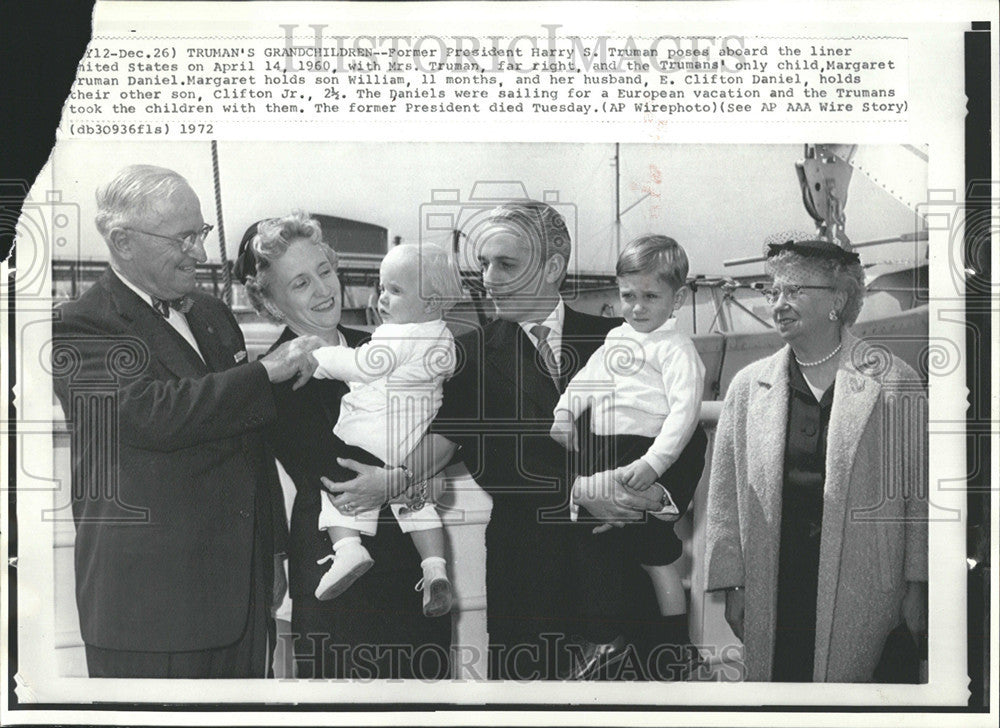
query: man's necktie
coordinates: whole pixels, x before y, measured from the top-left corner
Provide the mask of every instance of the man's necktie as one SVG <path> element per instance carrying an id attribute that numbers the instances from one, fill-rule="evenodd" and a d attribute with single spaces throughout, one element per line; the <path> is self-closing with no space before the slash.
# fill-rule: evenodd
<path id="1" fill-rule="evenodd" d="M 549 375 L 553 380 L 558 390 L 560 386 L 559 376 L 560 377 L 559 363 L 547 339 L 551 332 L 550 328 L 540 324 L 532 327 L 531 332 L 537 339 L 537 351 Z"/>
<path id="2" fill-rule="evenodd" d="M 184 296 L 180 298 L 171 300 L 152 298 L 152 305 L 155 311 L 165 318 L 169 318 L 169 312 L 170 308 L 177 310 L 181 313 L 188 313 L 193 305 L 193 300 L 188 296 Z"/>

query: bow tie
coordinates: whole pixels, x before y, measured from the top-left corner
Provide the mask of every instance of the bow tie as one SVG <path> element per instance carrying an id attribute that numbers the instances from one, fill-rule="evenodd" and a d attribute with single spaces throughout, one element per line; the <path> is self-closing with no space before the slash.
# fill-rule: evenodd
<path id="1" fill-rule="evenodd" d="M 169 311 L 171 307 L 181 313 L 188 313 L 193 305 L 193 300 L 188 296 L 184 296 L 180 298 L 171 300 L 160 299 L 152 297 L 152 306 L 156 312 L 160 314 L 163 318 L 169 318 Z"/>

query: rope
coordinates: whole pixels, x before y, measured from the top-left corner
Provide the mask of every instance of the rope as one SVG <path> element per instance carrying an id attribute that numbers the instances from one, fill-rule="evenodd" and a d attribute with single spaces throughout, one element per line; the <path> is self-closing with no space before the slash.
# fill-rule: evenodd
<path id="1" fill-rule="evenodd" d="M 232 306 L 232 277 L 231 266 L 227 256 L 222 207 L 220 174 L 219 168 L 217 142 L 214 138 L 210 143 L 211 147 L 214 187 L 221 266 L 223 278 L 223 299 L 227 305 Z"/>

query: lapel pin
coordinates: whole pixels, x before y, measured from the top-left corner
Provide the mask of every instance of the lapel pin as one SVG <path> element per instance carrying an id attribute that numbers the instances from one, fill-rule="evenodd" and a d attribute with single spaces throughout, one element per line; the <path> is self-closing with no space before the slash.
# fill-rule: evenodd
<path id="1" fill-rule="evenodd" d="M 244 350 L 240 350 L 234 354 L 234 362 L 239 363 L 245 361 L 247 358 L 247 352 Z"/>
<path id="2" fill-rule="evenodd" d="M 210 325 L 208 325 L 207 328 L 207 332 L 211 334 L 213 334 L 215 333 L 214 328 Z"/>

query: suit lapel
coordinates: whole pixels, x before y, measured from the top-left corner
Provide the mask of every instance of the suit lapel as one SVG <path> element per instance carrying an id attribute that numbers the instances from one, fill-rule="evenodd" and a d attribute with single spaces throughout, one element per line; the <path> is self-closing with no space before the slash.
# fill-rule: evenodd
<path id="1" fill-rule="evenodd" d="M 485 332 L 483 371 L 484 381 L 498 398 L 494 404 L 500 408 L 490 416 L 518 419 L 532 416 L 528 413 L 550 410 L 554 407 L 558 394 L 553 380 L 538 369 L 534 357 L 535 349 L 530 340 L 519 325 L 513 322 L 498 319 L 490 324 Z"/>
<path id="2" fill-rule="evenodd" d="M 218 322 L 213 322 L 206 308 L 197 302 L 186 315 L 186 319 L 205 362 L 212 371 L 223 371 L 231 367 L 236 363 L 231 354 L 223 344 Z"/>
<path id="3" fill-rule="evenodd" d="M 819 582 L 817 621 L 817 645 L 816 664 L 822 667 L 817 679 L 824 680 L 833 624 L 833 612 L 838 582 L 851 476 L 856 453 L 867 423 L 880 397 L 882 387 L 876 379 L 859 371 L 853 362 L 862 360 L 856 347 L 864 343 L 845 335 L 844 344 L 836 377 L 827 441 L 822 530 L 820 553 Z"/>
<path id="4" fill-rule="evenodd" d="M 536 368 L 533 358 L 535 350 L 527 336 L 518 324 L 504 320 L 497 320 L 487 329 L 484 351 L 484 368 L 490 370 L 492 379 L 502 384 L 498 391 L 506 390 L 519 397 L 527 393 L 528 383 L 535 383 L 531 372 Z M 554 390 L 555 384 L 549 379 L 549 383 Z"/>
<path id="5" fill-rule="evenodd" d="M 604 335 L 587 329 L 585 322 L 589 319 L 566 306 L 560 346 L 563 351 L 560 359 L 568 364 L 564 369 L 560 369 L 559 385 L 539 366 L 536 347 L 521 326 L 513 322 L 498 319 L 487 327 L 484 351 L 485 357 L 485 368 L 489 369 L 493 378 L 501 384 L 500 391 L 509 391 L 521 400 L 526 399 L 537 405 L 540 410 L 550 414 L 566 385 L 586 361 L 586 354 L 595 350 L 603 341 Z M 524 411 L 519 400 L 518 412 Z"/>
<path id="6" fill-rule="evenodd" d="M 603 344 L 606 336 L 604 331 L 594 331 L 593 319 L 566 306 L 562 337 L 562 347 L 565 353 L 561 358 L 567 365 L 560 373 L 560 392 L 564 391 L 569 382 L 586 363 L 592 353 Z M 616 319 L 617 323 L 621 323 L 621 319 Z"/>
<path id="7" fill-rule="evenodd" d="M 278 338 L 271 345 L 267 350 L 264 355 L 269 354 L 283 344 L 293 339 L 297 336 L 287 325 L 282 331 Z"/>
<path id="8" fill-rule="evenodd" d="M 124 284 L 109 268 L 99 283 L 108 291 L 113 306 L 132 334 L 148 343 L 151 354 L 166 368 L 179 378 L 200 375 L 208 372 L 206 365 L 176 331 L 144 301 Z"/>

